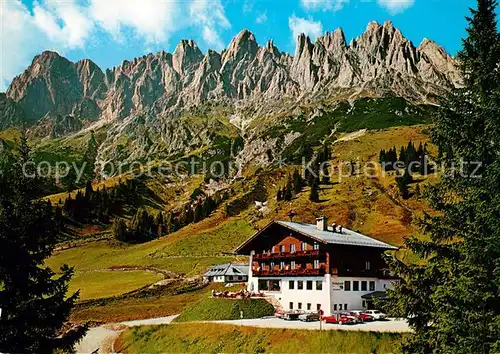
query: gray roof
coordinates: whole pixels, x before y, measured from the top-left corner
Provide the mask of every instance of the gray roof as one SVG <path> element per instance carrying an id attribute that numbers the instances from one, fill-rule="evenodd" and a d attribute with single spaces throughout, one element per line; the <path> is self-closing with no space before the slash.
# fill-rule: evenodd
<path id="1" fill-rule="evenodd" d="M 318 230 L 315 224 L 300 223 L 296 222 L 278 221 L 277 219 L 276 223 L 296 231 L 300 233 L 305 234 L 318 239 L 327 243 L 344 245 L 359 246 L 371 247 L 395 250 L 399 249 L 398 248 L 383 242 L 361 234 L 357 232 L 344 228 L 343 227 L 342 233 L 334 232 L 332 227 L 328 225 L 328 231 Z"/>
<path id="2" fill-rule="evenodd" d="M 249 266 L 244 264 L 235 264 L 228 263 L 224 264 L 221 264 L 213 266 L 205 272 L 204 276 L 208 277 L 209 276 L 248 276 L 249 272 Z"/>

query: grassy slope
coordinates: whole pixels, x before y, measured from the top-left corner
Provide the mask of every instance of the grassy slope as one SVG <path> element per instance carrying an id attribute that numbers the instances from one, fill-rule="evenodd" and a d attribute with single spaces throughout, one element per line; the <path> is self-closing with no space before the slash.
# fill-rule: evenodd
<path id="1" fill-rule="evenodd" d="M 196 275 L 202 273 L 209 265 L 219 262 L 228 262 L 234 259 L 234 256 L 225 255 L 224 252 L 231 252 L 254 232 L 253 228 L 244 220 L 229 220 L 219 226 L 210 224 L 214 221 L 207 219 L 197 224 L 191 225 L 171 235 L 144 244 L 134 245 L 126 245 L 108 241 L 100 241 L 55 253 L 46 263 L 55 270 L 63 264 L 74 266 L 77 272 L 82 271 L 94 270 L 120 266 L 153 266 L 188 275 Z"/>
<path id="2" fill-rule="evenodd" d="M 275 311 L 272 305 L 266 301 L 261 299 L 224 299 L 203 297 L 197 302 L 189 305 L 175 321 L 177 322 L 200 321 L 227 320 L 231 320 L 240 319 L 240 311 L 243 311 L 243 318 L 260 318 L 266 316 L 270 316 L 274 315 Z"/>
<path id="3" fill-rule="evenodd" d="M 398 334 L 353 332 L 343 331 L 321 331 L 242 327 L 218 324 L 189 323 L 191 324 L 176 324 L 165 326 L 143 327 L 128 329 L 121 336 L 118 341 L 119 352 L 130 353 L 146 352 L 151 353 L 202 353 L 298 353 L 392 353 L 397 352 L 402 335 Z"/>
<path id="4" fill-rule="evenodd" d="M 69 290 L 70 294 L 80 289 L 80 300 L 84 300 L 98 298 L 102 298 L 114 296 L 130 291 L 134 290 L 163 279 L 162 276 L 146 271 L 96 271 L 94 272 L 81 272 L 76 274 L 71 281 Z"/>
<path id="5" fill-rule="evenodd" d="M 94 275 L 101 275 L 104 269 L 120 266 L 154 266 L 190 276 L 200 276 L 209 265 L 233 261 L 237 258 L 226 253 L 231 252 L 254 232 L 254 227 L 262 227 L 273 219 L 285 219 L 290 206 L 288 202 L 275 202 L 274 197 L 278 188 L 286 182 L 286 175 L 293 167 L 279 169 L 269 169 L 262 179 L 268 193 L 269 213 L 263 216 L 258 214 L 251 205 L 234 218 L 225 218 L 222 205 L 211 217 L 196 224 L 192 224 L 173 234 L 154 241 L 138 245 L 126 245 L 108 240 L 94 241 L 66 250 L 56 252 L 46 263 L 55 269 L 65 263 L 75 267 L 76 275 L 71 284 L 72 289 L 80 288 L 93 293 L 90 297 L 114 295 L 132 290 L 132 286 L 127 283 L 127 275 L 120 275 L 125 279 L 116 282 L 116 287 L 110 284 L 104 285 L 101 291 Z M 313 222 L 316 215 L 326 215 L 330 220 L 390 243 L 400 245 L 403 237 L 417 232 L 411 223 L 413 215 L 417 215 L 428 208 L 424 202 L 415 198 L 404 201 L 396 196 L 393 174 L 374 178 L 355 176 L 345 177 L 338 183 L 336 176 L 332 177 L 332 185 L 322 185 L 320 204 L 308 201 L 309 191 L 307 187 L 292 201 L 292 208 L 299 213 L 295 220 Z M 199 293 L 162 296 L 152 299 L 124 299 L 78 309 L 72 316 L 76 319 L 91 319 L 108 321 L 150 317 L 178 313 L 186 304 L 199 299 Z M 378 160 L 378 150 L 407 144 L 410 139 L 416 143 L 429 141 L 424 131 L 426 126 L 411 126 L 370 131 L 356 139 L 334 143 L 333 148 L 334 162 L 352 160 L 362 163 Z M 187 200 L 192 190 L 201 184 L 201 176 L 192 176 L 183 187 L 163 183 L 159 180 L 151 179 L 147 181 L 148 188 L 165 201 L 165 208 L 175 208 L 180 201 Z M 233 185 L 235 198 L 244 195 L 255 181 L 255 176 L 251 175 L 246 180 Z M 108 186 L 117 183 L 117 178 L 104 182 Z M 424 180 L 433 180 L 432 175 Z"/>
<path id="6" fill-rule="evenodd" d="M 55 253 L 46 263 L 55 269 L 65 263 L 75 267 L 78 277 L 82 271 L 100 270 L 115 266 L 153 266 L 163 268 L 190 276 L 199 275 L 210 265 L 234 260 L 234 256 L 229 256 L 224 252 L 231 252 L 255 231 L 248 221 L 252 221 L 257 227 L 261 227 L 273 219 L 285 219 L 290 206 L 288 202 L 277 203 L 274 199 L 277 188 L 282 186 L 286 178 L 286 170 L 272 170 L 264 180 L 269 194 L 269 213 L 263 217 L 256 215 L 252 206 L 235 218 L 225 218 L 220 210 L 210 217 L 199 223 L 190 225 L 173 234 L 145 244 L 135 245 L 125 245 L 111 241 L 100 241 L 88 243 L 78 247 Z M 308 200 L 309 192 L 308 187 L 292 201 L 292 207 L 299 213 L 295 220 L 313 222 L 315 215 L 326 215 L 331 220 L 393 244 L 401 245 L 402 237 L 416 232 L 411 223 L 412 212 L 417 214 L 427 208 L 424 202 L 414 198 L 404 201 L 392 197 L 391 191 L 394 187 L 394 175 L 387 176 L 373 179 L 360 176 L 345 177 L 340 183 L 322 186 L 321 203 L 312 203 Z M 410 139 L 416 143 L 428 141 L 428 137 L 422 131 L 426 127 L 400 127 L 375 131 L 369 131 L 364 135 L 353 140 L 336 143 L 333 147 L 334 160 L 353 160 L 363 162 L 378 159 L 378 151 L 383 148 L 405 145 Z M 190 190 L 199 184 L 199 178 L 194 178 L 190 186 L 175 192 L 167 189 L 168 193 L 174 193 L 164 199 L 186 198 Z M 160 183 L 150 182 L 151 189 L 156 193 L 163 196 L 166 192 Z M 246 187 L 235 185 L 235 194 L 243 192 Z"/>

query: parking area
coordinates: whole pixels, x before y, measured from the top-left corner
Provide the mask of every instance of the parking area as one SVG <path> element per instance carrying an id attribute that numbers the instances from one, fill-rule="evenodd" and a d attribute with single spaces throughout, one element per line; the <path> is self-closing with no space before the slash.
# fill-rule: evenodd
<path id="1" fill-rule="evenodd" d="M 326 330 L 339 330 L 358 331 L 381 332 L 395 332 L 400 333 L 409 332 L 410 329 L 406 320 L 394 319 L 388 319 L 388 320 L 368 322 L 351 325 L 327 324 L 323 322 L 321 325 L 321 329 Z M 213 322 L 245 326 L 271 328 L 284 328 L 299 329 L 320 330 L 320 322 L 285 321 L 285 320 L 275 317 L 265 317 L 267 318 L 235 320 L 219 321 L 215 321 Z"/>

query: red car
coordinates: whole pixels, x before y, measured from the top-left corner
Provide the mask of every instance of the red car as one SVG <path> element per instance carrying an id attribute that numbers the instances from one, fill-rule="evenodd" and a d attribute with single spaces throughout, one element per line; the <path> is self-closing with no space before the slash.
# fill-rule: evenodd
<path id="1" fill-rule="evenodd" d="M 371 315 L 361 312 L 363 311 L 350 311 L 349 314 L 358 318 L 362 321 L 365 322 L 369 322 L 374 321 L 373 315 L 372 317 Z"/>
<path id="2" fill-rule="evenodd" d="M 357 321 L 355 317 L 346 315 L 344 314 L 335 314 L 331 316 L 323 316 L 322 319 L 325 323 L 338 324 L 342 325 L 345 324 L 355 324 Z"/>

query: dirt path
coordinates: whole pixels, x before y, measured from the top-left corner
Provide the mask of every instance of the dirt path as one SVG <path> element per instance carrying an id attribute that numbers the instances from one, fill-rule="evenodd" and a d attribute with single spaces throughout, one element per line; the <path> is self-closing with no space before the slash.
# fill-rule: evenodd
<path id="1" fill-rule="evenodd" d="M 114 352 L 113 345 L 116 339 L 122 331 L 129 327 L 149 325 L 153 325 L 170 324 L 178 315 L 140 320 L 128 321 L 117 323 L 112 323 L 89 329 L 89 330 L 85 336 L 75 347 L 76 353 L 110 353 Z"/>

